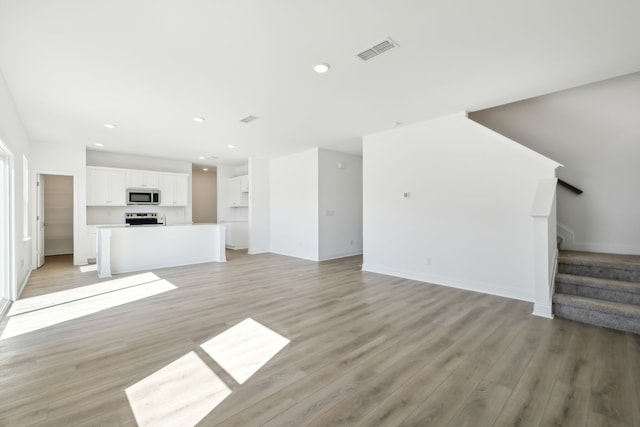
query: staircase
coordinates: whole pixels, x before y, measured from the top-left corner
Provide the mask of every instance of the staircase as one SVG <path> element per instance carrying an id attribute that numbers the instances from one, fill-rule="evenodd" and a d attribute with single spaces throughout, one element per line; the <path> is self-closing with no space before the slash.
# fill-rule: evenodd
<path id="1" fill-rule="evenodd" d="M 570 251 L 560 251 L 553 300 L 554 316 L 614 329 L 640 334 L 640 256 L 606 254 Z"/>

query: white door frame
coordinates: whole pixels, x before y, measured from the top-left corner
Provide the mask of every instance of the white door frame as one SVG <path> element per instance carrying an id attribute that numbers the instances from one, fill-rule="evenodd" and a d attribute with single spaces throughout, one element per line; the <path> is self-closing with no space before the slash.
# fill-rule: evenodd
<path id="1" fill-rule="evenodd" d="M 4 299 L 13 300 L 17 299 L 17 285 L 15 277 L 15 208 L 14 185 L 14 157 L 11 151 L 0 140 L 0 150 L 3 154 L 5 166 L 2 170 L 2 177 L 0 177 L 1 193 L 4 198 L 2 205 L 2 212 L 0 212 L 0 218 L 3 237 L 1 243 L 3 246 L 1 262 L 3 266 L 2 273 L 3 274 L 2 281 Z"/>
<path id="2" fill-rule="evenodd" d="M 32 171 L 31 177 L 32 185 L 32 193 L 36 198 L 38 193 L 37 182 L 39 175 L 50 175 L 71 176 L 73 179 L 73 264 L 78 265 L 87 264 L 81 261 L 82 255 L 80 248 L 80 227 L 79 220 L 80 216 L 79 197 L 79 176 L 77 172 L 57 171 L 38 169 Z M 32 203 L 31 214 L 32 229 L 35 230 L 35 243 L 40 236 L 40 230 L 37 229 L 37 203 Z M 37 244 L 32 244 L 32 259 L 33 269 L 37 269 Z"/>
<path id="3" fill-rule="evenodd" d="M 43 174 L 36 174 L 36 193 L 35 195 L 36 213 L 34 237 L 33 241 L 35 248 L 36 258 L 35 262 L 36 268 L 40 268 L 45 263 L 44 246 L 45 236 L 44 223 L 45 219 L 44 214 L 44 179 Z"/>

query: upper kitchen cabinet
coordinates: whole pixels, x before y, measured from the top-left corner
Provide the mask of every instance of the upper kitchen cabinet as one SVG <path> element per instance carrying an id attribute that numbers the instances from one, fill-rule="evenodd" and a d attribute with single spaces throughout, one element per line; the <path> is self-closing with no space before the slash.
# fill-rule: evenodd
<path id="1" fill-rule="evenodd" d="M 126 179 L 124 171 L 109 168 L 87 167 L 87 206 L 126 206 Z"/>
<path id="2" fill-rule="evenodd" d="M 228 179 L 228 198 L 230 207 L 248 207 L 248 201 L 249 181 L 247 175 L 242 175 L 244 176 L 240 176 Z"/>
<path id="3" fill-rule="evenodd" d="M 126 174 L 127 184 L 127 188 L 143 188 L 156 189 L 160 188 L 160 174 L 151 172 L 135 171 L 127 171 Z"/>
<path id="4" fill-rule="evenodd" d="M 160 177 L 160 188 L 161 192 L 160 197 L 160 206 L 175 207 L 182 207 L 187 206 L 188 200 L 188 176 L 181 174 L 162 174 Z"/>

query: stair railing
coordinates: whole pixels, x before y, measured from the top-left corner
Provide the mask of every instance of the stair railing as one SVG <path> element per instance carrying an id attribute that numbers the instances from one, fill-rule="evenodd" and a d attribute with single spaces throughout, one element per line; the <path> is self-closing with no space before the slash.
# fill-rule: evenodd
<path id="1" fill-rule="evenodd" d="M 584 191 L 570 184 L 563 180 L 558 178 L 557 184 L 573 192 L 578 195 L 582 194 L 583 192 Z"/>

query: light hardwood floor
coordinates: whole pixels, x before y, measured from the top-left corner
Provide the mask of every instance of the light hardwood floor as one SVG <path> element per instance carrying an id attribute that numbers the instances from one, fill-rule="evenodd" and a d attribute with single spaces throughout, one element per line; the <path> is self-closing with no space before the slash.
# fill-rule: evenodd
<path id="1" fill-rule="evenodd" d="M 133 426 L 137 423 L 124 390 L 193 351 L 232 390 L 228 397 L 202 419 L 199 425 L 248 426 L 410 426 L 640 426 L 640 336 L 594 327 L 560 319 L 550 320 L 531 316 L 532 304 L 360 271 L 361 257 L 318 263 L 270 254 L 257 255 L 229 252 L 228 262 L 157 270 L 153 272 L 178 288 L 0 341 L 0 426 Z M 243 384 L 239 384 L 203 351 L 200 345 L 249 317 L 291 341 Z M 66 257 L 51 257 L 42 269 L 33 272 L 22 298 L 26 298 L 98 283 L 95 272 L 81 273 Z M 178 392 L 170 398 L 179 408 L 182 397 Z M 8 324 L 4 318 L 0 330 Z"/>

